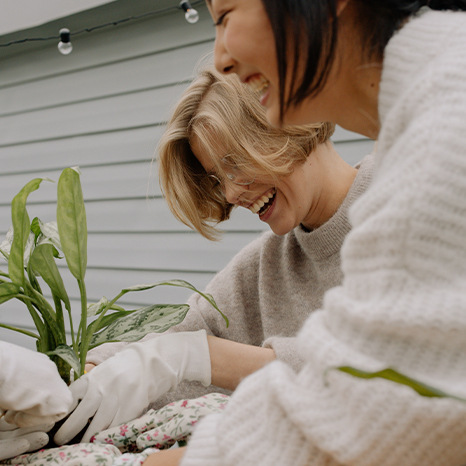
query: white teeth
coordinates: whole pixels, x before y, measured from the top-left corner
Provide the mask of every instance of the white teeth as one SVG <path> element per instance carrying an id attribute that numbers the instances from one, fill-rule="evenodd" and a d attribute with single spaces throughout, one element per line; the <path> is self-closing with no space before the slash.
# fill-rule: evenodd
<path id="1" fill-rule="evenodd" d="M 261 74 L 260 76 L 252 78 L 248 81 L 248 84 L 254 92 L 264 92 L 268 89 L 269 85 L 269 81 L 264 77 Z"/>
<path id="2" fill-rule="evenodd" d="M 276 191 L 275 189 L 261 196 L 261 198 L 257 199 L 254 204 L 249 207 L 250 211 L 255 214 L 275 195 Z"/>

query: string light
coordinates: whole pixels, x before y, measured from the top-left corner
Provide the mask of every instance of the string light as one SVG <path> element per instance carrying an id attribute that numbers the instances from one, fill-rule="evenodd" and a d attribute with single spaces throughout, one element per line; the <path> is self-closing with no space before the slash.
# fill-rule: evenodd
<path id="1" fill-rule="evenodd" d="M 65 28 L 63 28 L 59 31 L 60 37 L 60 41 L 58 45 L 58 49 L 62 55 L 68 55 L 72 50 L 73 49 L 72 45 L 70 41 L 70 33 L 69 29 Z"/>
<path id="2" fill-rule="evenodd" d="M 185 12 L 185 17 L 188 23 L 194 24 L 195 23 L 199 20 L 199 16 L 198 12 L 194 9 L 193 9 L 188 0 L 183 0 L 180 2 L 180 6 Z"/>
<path id="3" fill-rule="evenodd" d="M 192 24 L 197 22 L 199 18 L 199 14 L 191 5 L 188 0 L 182 0 L 179 5 L 165 8 L 153 11 L 111 22 L 89 28 L 85 28 L 72 33 L 74 37 L 85 32 L 89 33 L 95 30 L 110 26 L 115 26 L 122 23 L 143 18 L 149 16 L 157 15 L 176 9 L 184 11 L 186 20 Z M 58 49 L 62 54 L 67 55 L 72 51 L 73 47 L 70 40 L 71 34 L 70 30 L 66 28 L 62 28 L 59 32 L 59 36 L 32 38 L 26 38 L 9 42 L 8 43 L 0 44 L 0 47 L 5 47 L 26 42 L 55 40 L 59 39 Z M 195 5 L 204 3 L 204 0 L 196 0 L 191 3 Z"/>

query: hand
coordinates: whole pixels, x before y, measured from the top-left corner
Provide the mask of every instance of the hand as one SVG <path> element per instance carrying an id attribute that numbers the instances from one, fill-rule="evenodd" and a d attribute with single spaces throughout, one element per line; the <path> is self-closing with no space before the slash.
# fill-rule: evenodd
<path id="1" fill-rule="evenodd" d="M 63 466 L 112 466 L 114 460 L 122 455 L 117 448 L 111 445 L 89 444 L 74 444 L 76 445 L 65 446 L 57 448 L 43 450 L 14 458 L 14 466 L 42 466 L 46 465 Z"/>
<path id="2" fill-rule="evenodd" d="M 53 427 L 54 423 L 52 423 L 26 428 L 19 428 L 15 425 L 9 424 L 3 419 L 0 419 L 0 461 L 31 451 L 37 450 L 43 447 L 49 442 L 49 438 L 46 432 L 47 432 Z"/>
<path id="3" fill-rule="evenodd" d="M 138 419 L 109 429 L 101 432 L 92 437 L 91 441 L 96 443 L 111 444 L 117 447 L 123 452 L 141 451 L 149 447 L 154 447 L 158 449 L 164 449 L 168 448 L 178 441 L 186 441 L 190 436 L 199 420 L 209 414 L 222 412 L 229 400 L 227 395 L 211 393 L 192 400 L 182 400 L 171 403 L 158 410 L 150 410 Z"/>
<path id="4" fill-rule="evenodd" d="M 72 403 L 72 396 L 65 382 L 61 379 L 54 363 L 44 354 L 32 351 L 25 348 L 4 342 L 0 342 L 0 408 L 4 414 L 4 418 L 8 423 L 15 424 L 20 427 L 27 427 L 56 421 L 62 418 L 67 414 Z"/>
<path id="5" fill-rule="evenodd" d="M 70 386 L 74 401 L 72 409 L 76 408 L 54 437 L 55 442 L 60 445 L 65 444 L 73 438 L 86 426 L 89 419 L 93 418 L 81 441 L 87 442 L 93 434 L 133 419 L 140 415 L 149 404 L 157 400 L 161 395 L 174 388 L 183 380 L 198 380 L 205 386 L 211 385 L 211 370 L 209 349 L 205 329 L 195 332 L 186 332 L 167 334 L 147 341 L 131 344 L 80 378 Z"/>

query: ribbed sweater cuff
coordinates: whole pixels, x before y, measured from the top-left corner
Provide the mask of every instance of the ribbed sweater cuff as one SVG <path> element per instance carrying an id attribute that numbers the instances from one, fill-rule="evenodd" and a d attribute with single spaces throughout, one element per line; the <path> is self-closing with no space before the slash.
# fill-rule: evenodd
<path id="1" fill-rule="evenodd" d="M 221 418 L 221 414 L 213 414 L 206 417 L 200 421 L 195 430 L 193 435 L 190 440 L 189 445 L 183 458 L 180 466 L 212 466 L 222 464 L 217 445 L 216 435 L 217 429 L 217 425 Z"/>

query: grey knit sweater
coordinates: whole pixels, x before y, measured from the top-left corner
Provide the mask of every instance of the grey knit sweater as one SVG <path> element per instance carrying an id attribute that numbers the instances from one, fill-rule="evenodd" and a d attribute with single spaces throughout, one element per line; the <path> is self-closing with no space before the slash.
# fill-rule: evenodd
<path id="1" fill-rule="evenodd" d="M 188 301 L 190 309 L 184 321 L 168 332 L 195 331 L 203 328 L 211 335 L 246 344 L 273 348 L 278 359 L 284 361 L 296 370 L 300 369 L 302 362 L 296 349 L 296 335 L 311 312 L 321 307 L 324 293 L 329 289 L 341 283 L 342 275 L 340 268 L 340 250 L 344 239 L 350 229 L 347 213 L 350 206 L 367 188 L 370 182 L 373 168 L 373 156 L 368 155 L 361 163 L 353 184 L 339 209 L 325 224 L 309 233 L 299 226 L 283 237 L 269 231 L 242 249 L 223 270 L 216 275 L 206 288 L 206 292 L 212 294 L 220 308 L 229 317 L 230 325 L 227 329 L 223 318 L 198 294 L 192 295 Z M 184 382 L 173 392 L 159 399 L 153 406 L 157 407 L 179 398 L 195 398 L 207 392 L 222 391 L 217 387 L 206 388 L 196 382 Z M 98 364 L 122 349 L 127 343 L 107 343 L 89 352 L 87 361 Z M 144 340 L 158 336 L 150 333 Z"/>

